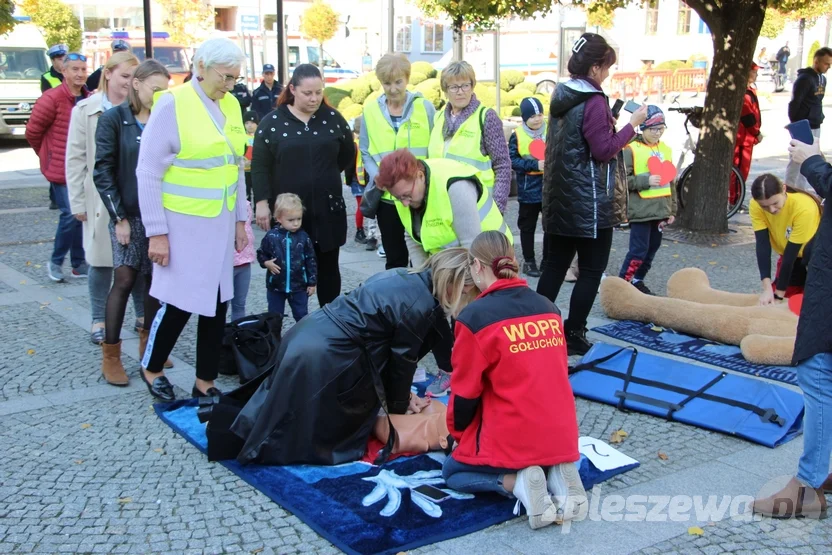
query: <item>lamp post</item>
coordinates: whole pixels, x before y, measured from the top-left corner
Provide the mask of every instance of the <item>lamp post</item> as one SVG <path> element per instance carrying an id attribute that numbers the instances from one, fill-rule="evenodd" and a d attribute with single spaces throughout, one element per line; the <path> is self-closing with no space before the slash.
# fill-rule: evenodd
<path id="1" fill-rule="evenodd" d="M 288 74 L 286 66 L 285 53 L 285 18 L 282 0 L 276 0 L 276 15 L 277 23 L 276 28 L 277 50 L 277 60 L 278 82 L 288 84 Z"/>
<path id="2" fill-rule="evenodd" d="M 153 57 L 152 31 L 151 24 L 151 13 L 150 0 L 143 0 L 144 33 L 145 37 L 145 59 L 149 59 Z"/>

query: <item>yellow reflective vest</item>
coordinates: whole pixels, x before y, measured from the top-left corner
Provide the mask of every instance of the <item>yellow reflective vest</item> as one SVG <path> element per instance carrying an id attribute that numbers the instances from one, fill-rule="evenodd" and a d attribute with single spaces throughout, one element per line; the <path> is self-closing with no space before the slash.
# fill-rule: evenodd
<path id="1" fill-rule="evenodd" d="M 369 154 L 378 166 L 384 157 L 398 149 L 405 148 L 409 151 L 418 159 L 425 159 L 428 155 L 428 146 L 431 136 L 430 124 L 422 97 L 417 97 L 412 101 L 410 115 L 407 121 L 401 124 L 397 132 L 388 122 L 384 116 L 378 101 L 372 101 L 365 108 L 363 114 L 363 123 L 366 127 L 367 134 L 369 141 Z M 389 192 L 383 191 L 382 199 L 393 203 L 393 198 Z"/>
<path id="2" fill-rule="evenodd" d="M 485 120 L 486 108 L 481 104 L 461 126 L 447 144 L 444 139 L 443 132 L 446 109 L 439 110 L 435 118 L 433 130 L 431 134 L 428 155 L 430 159 L 444 158 L 464 163 L 476 168 L 479 181 L 490 190 L 494 187 L 495 177 L 492 167 L 492 162 L 489 156 L 482 154 L 481 147 Z"/>
<path id="3" fill-rule="evenodd" d="M 518 154 L 525 159 L 538 161 L 538 159 L 532 156 L 530 152 L 530 146 L 534 138 L 530 136 L 523 126 L 519 126 L 513 131 L 517 139 L 518 149 Z M 546 138 L 546 123 L 544 123 L 541 139 L 545 142 Z M 542 175 L 544 171 L 533 171 L 531 172 L 525 172 L 529 175 Z"/>
<path id="4" fill-rule="evenodd" d="M 162 181 L 163 207 L 177 213 L 210 218 L 219 216 L 225 203 L 229 211 L 235 211 L 240 164 L 245 151 L 247 140 L 238 101 L 232 94 L 226 94 L 218 103 L 226 119 L 222 134 L 192 84 L 187 83 L 165 92 L 174 96 L 176 118 L 180 142 L 180 151 L 164 175 Z"/>
<path id="5" fill-rule="evenodd" d="M 363 160 L 362 155 L 359 148 L 358 141 L 354 140 L 356 152 L 356 178 L 358 182 L 362 187 L 366 185 L 365 178 L 365 172 L 363 164 Z"/>
<path id="6" fill-rule="evenodd" d="M 412 210 L 397 201 L 395 205 L 406 232 L 428 253 L 433 254 L 447 248 L 461 246 L 453 227 L 454 215 L 452 209 L 448 188 L 456 181 L 465 180 L 473 181 L 481 191 L 478 199 L 477 206 L 481 227 L 481 231 L 498 230 L 506 235 L 513 244 L 513 238 L 488 188 L 483 186 L 480 182 L 475 168 L 459 162 L 442 158 L 423 160 L 426 167 L 426 205 L 422 218 L 422 222 L 418 240 L 413 234 Z"/>
<path id="7" fill-rule="evenodd" d="M 628 144 L 633 154 L 633 167 L 634 175 L 649 173 L 648 164 L 649 159 L 653 156 L 657 156 L 663 161 L 672 161 L 672 152 L 669 146 L 660 141 L 656 147 L 651 147 L 646 145 L 640 141 L 636 140 Z M 666 197 L 672 195 L 671 187 L 672 181 L 660 187 L 652 187 L 646 190 L 638 191 L 639 196 L 646 199 Z"/>
<path id="8" fill-rule="evenodd" d="M 59 78 L 52 76 L 51 69 L 41 76 L 50 84 L 51 88 L 54 88 L 62 84 Z"/>

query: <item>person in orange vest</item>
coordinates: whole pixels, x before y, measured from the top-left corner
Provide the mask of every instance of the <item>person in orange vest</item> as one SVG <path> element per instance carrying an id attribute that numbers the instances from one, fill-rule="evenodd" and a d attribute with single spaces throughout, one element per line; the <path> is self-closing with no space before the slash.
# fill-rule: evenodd
<path id="1" fill-rule="evenodd" d="M 676 210 L 675 185 L 675 170 L 672 166 L 672 150 L 660 140 L 666 129 L 665 117 L 660 107 L 649 105 L 647 118 L 641 126 L 642 133 L 633 140 L 623 152 L 629 190 L 628 209 L 628 219 L 630 226 L 630 236 L 629 249 L 618 276 L 630 282 L 644 294 L 652 295 L 644 280 L 661 245 L 664 226 L 674 223 Z"/>

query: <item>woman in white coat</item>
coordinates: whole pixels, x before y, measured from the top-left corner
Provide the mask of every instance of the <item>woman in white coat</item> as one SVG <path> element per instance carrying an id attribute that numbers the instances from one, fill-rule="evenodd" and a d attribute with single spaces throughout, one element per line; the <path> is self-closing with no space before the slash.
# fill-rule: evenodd
<path id="1" fill-rule="evenodd" d="M 94 344 L 99 345 L 104 342 L 105 331 L 104 326 L 106 301 L 112 284 L 113 268 L 113 254 L 108 226 L 110 217 L 93 183 L 93 171 L 95 163 L 95 134 L 98 118 L 105 111 L 126 101 L 134 70 L 139 62 L 131 52 L 117 52 L 110 57 L 103 68 L 99 91 L 76 105 L 72 112 L 66 151 L 66 176 L 71 211 L 77 219 L 83 222 L 83 239 L 86 261 L 89 266 L 88 282 L 92 321 L 90 340 Z M 133 299 L 138 326 L 144 317 L 143 296 L 144 286 L 134 288 Z"/>

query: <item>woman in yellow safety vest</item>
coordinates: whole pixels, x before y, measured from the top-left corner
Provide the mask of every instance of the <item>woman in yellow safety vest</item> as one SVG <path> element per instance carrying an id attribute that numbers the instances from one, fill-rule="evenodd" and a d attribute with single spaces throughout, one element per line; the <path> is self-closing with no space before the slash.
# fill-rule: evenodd
<path id="1" fill-rule="evenodd" d="M 374 101 L 368 102 L 363 111 L 364 124 L 360 132 L 359 147 L 371 185 L 379 171 L 379 164 L 384 157 L 398 149 L 405 148 L 419 159 L 427 158 L 429 142 L 435 115 L 434 105 L 418 92 L 410 92 L 407 88 L 411 73 L 411 63 L 403 54 L 385 54 L 379 61 L 375 70 L 384 92 Z M 397 213 L 393 198 L 388 192 L 378 195 L 377 191 L 367 196 L 362 205 L 362 211 L 368 217 L 376 217 L 383 244 L 378 254 L 386 257 L 386 269 L 408 266 L 408 253 L 404 238 L 404 229 Z M 367 238 L 367 250 L 375 250 L 378 241 Z"/>
<path id="2" fill-rule="evenodd" d="M 445 158 L 468 164 L 476 168 L 479 181 L 488 189 L 501 212 L 505 211 L 511 184 L 511 162 L 502 122 L 497 112 L 484 106 L 474 93 L 476 82 L 476 72 L 468 62 L 452 62 L 442 71 L 440 85 L 449 100 L 445 108 L 437 113 L 429 145 L 429 158 Z"/>
<path id="3" fill-rule="evenodd" d="M 149 239 L 148 256 L 154 264 L 151 295 L 162 303 L 150 331 L 140 373 L 152 395 L 165 400 L 175 399 L 173 387 L 164 375 L 163 366 L 192 313 L 198 313 L 196 379 L 192 393 L 194 397 L 220 395 L 213 383 L 217 375 L 228 300 L 233 299 L 233 254 L 247 245 L 244 223 L 249 216 L 245 199 L 244 158 L 246 136 L 238 101 L 229 93 L 239 80 L 245 57 L 236 44 L 227 38 L 213 38 L 202 44 L 194 55 L 194 80 L 159 95 L 143 133 L 137 170 L 139 198 L 142 221 Z"/>

